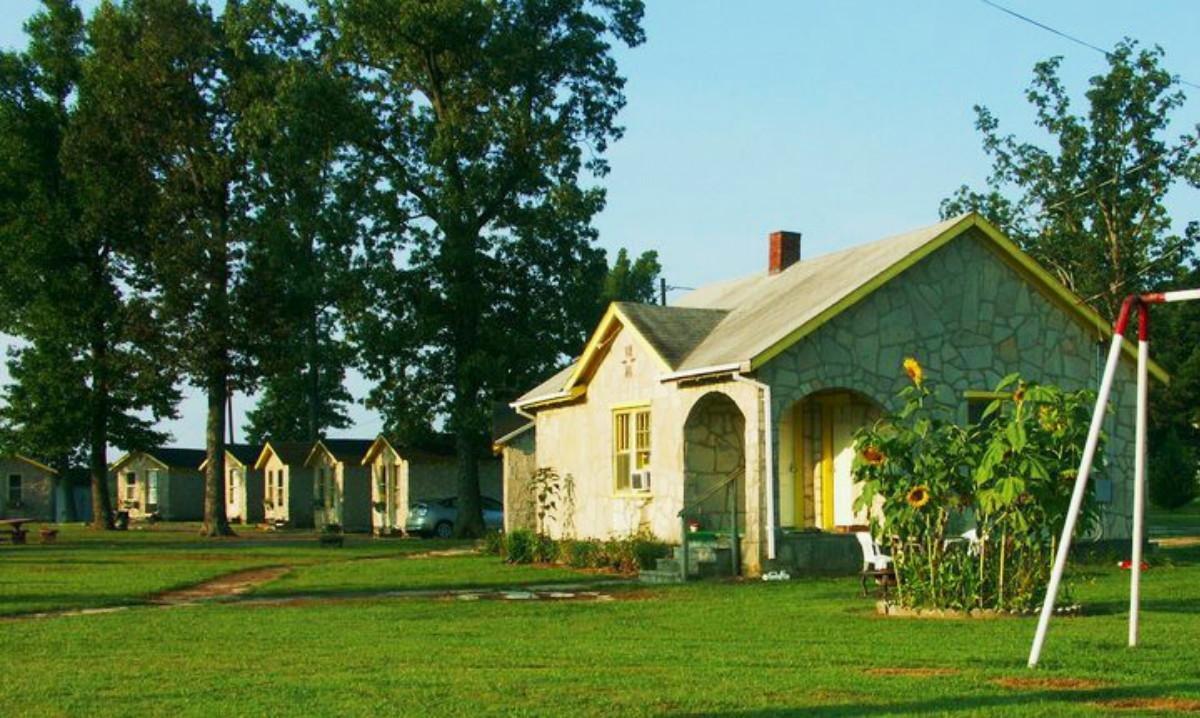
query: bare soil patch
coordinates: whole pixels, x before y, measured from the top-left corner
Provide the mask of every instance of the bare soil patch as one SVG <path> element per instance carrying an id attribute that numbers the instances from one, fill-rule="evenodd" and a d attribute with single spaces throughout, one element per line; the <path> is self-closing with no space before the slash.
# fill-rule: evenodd
<path id="1" fill-rule="evenodd" d="M 190 603 L 207 600 L 213 600 L 241 595 L 259 585 L 276 579 L 290 571 L 290 567 L 277 566 L 252 569 L 230 573 L 190 587 L 162 593 L 151 599 L 152 603 L 168 604 Z"/>
<path id="2" fill-rule="evenodd" d="M 1200 700 L 1164 697 L 1165 698 L 1126 698 L 1092 702 L 1091 705 L 1108 710 L 1118 710 L 1185 713 L 1200 713 Z"/>
<path id="3" fill-rule="evenodd" d="M 956 675 L 962 671 L 953 668 L 933 667 L 879 667 L 864 670 L 868 675 L 879 676 L 924 677 L 934 677 Z"/>
<path id="4" fill-rule="evenodd" d="M 1111 687 L 1111 683 L 1095 680 L 1064 677 L 1060 678 L 1040 677 L 1035 678 L 1005 677 L 993 680 L 992 683 L 1005 688 L 1026 690 L 1031 689 L 1054 690 L 1090 690 Z"/>

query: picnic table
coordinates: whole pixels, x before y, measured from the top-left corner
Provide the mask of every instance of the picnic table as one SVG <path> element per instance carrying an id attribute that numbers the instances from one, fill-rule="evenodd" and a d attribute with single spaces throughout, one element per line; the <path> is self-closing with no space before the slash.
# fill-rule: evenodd
<path id="1" fill-rule="evenodd" d="M 27 530 L 21 528 L 24 524 L 33 522 L 36 519 L 28 518 L 12 518 L 0 520 L 0 527 L 10 527 L 7 533 L 9 533 L 13 544 L 22 544 L 26 543 Z"/>

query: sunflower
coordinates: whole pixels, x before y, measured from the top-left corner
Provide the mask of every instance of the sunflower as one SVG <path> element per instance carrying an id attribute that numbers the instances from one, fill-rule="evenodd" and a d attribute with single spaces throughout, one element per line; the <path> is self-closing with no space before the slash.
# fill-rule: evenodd
<path id="1" fill-rule="evenodd" d="M 912 357 L 908 357 L 903 362 L 903 369 L 916 386 L 921 387 L 923 379 L 923 369 L 917 360 Z"/>
<path id="2" fill-rule="evenodd" d="M 926 485 L 917 485 L 908 492 L 906 499 L 907 503 L 912 507 L 916 509 L 920 509 L 929 502 L 930 498 L 929 490 Z"/>
<path id="3" fill-rule="evenodd" d="M 879 466 L 886 462 L 886 456 L 877 448 L 873 446 L 867 446 L 862 450 L 861 455 L 862 459 L 868 464 L 872 466 Z"/>

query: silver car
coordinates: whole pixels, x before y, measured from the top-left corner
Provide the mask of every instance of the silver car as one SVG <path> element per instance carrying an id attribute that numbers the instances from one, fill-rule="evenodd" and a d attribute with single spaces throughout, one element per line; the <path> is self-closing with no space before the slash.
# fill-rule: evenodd
<path id="1" fill-rule="evenodd" d="M 406 533 L 417 534 L 442 538 L 452 538 L 458 512 L 456 496 L 442 499 L 421 500 L 411 504 L 406 523 Z M 489 497 L 481 497 L 485 528 L 489 530 L 503 530 L 503 505 L 498 501 Z"/>

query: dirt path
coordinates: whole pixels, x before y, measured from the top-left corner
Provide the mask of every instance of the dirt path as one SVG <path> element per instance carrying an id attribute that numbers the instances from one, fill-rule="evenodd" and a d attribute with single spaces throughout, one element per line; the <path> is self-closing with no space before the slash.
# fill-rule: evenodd
<path id="1" fill-rule="evenodd" d="M 250 569 L 223 575 L 207 581 L 188 587 L 158 594 L 149 600 L 154 604 L 174 605 L 195 603 L 201 601 L 231 599 L 246 593 L 257 586 L 279 578 L 291 570 L 289 566 L 275 566 Z"/>
<path id="2" fill-rule="evenodd" d="M 103 607 L 56 610 L 0 616 L 0 623 L 59 617 L 108 614 L 140 607 L 179 607 L 211 602 L 233 603 L 265 607 L 387 599 L 420 599 L 469 601 L 484 600 L 513 601 L 569 601 L 602 602 L 621 600 L 645 600 L 651 596 L 647 590 L 606 591 L 602 589 L 636 586 L 638 582 L 632 579 L 566 583 L 521 584 L 505 587 L 450 589 L 444 588 L 400 589 L 319 594 L 303 594 L 272 596 L 245 595 L 253 588 L 281 577 L 291 570 L 291 566 L 274 566 L 236 571 L 187 587 L 157 594 L 146 600 Z"/>

